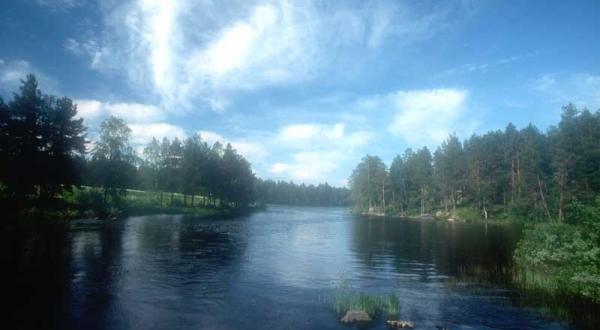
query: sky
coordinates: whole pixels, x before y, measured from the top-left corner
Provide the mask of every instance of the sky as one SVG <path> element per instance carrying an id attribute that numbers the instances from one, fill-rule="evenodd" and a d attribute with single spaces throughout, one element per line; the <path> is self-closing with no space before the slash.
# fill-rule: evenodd
<path id="1" fill-rule="evenodd" d="M 354 1 L 68 0 L 4 0 L 0 10 L 0 95 L 8 101 L 27 72 L 36 74 L 43 92 L 75 99 L 91 140 L 97 137 L 100 122 L 112 114 L 124 118 L 132 130 L 132 143 L 138 151 L 153 137 L 183 138 L 198 133 L 205 141 L 229 143 L 250 161 L 258 177 L 315 184 L 326 181 L 333 186 L 344 186 L 355 165 L 367 154 L 377 154 L 389 165 L 394 156 L 409 148 L 429 147 L 432 151 L 451 133 L 464 139 L 474 134 L 505 128 L 510 121 L 520 128 L 532 123 L 544 130 L 560 121 L 561 107 L 569 102 L 594 110 L 600 109 L 600 1 L 466 1 Z"/>

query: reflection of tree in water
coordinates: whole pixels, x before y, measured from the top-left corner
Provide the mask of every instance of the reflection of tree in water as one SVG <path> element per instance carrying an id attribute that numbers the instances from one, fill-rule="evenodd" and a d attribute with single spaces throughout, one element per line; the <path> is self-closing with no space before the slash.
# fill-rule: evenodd
<path id="1" fill-rule="evenodd" d="M 240 232 L 242 224 L 238 221 L 220 220 L 214 220 L 207 224 L 199 223 L 198 219 L 190 218 L 183 218 L 180 230 L 179 251 L 182 257 L 192 257 L 211 261 L 221 265 L 231 263 L 237 257 L 241 255 L 244 243 L 243 239 L 244 237 Z"/>
<path id="2" fill-rule="evenodd" d="M 71 232 L 71 248 L 72 254 L 70 299 L 68 305 L 70 327 L 90 329 L 106 328 L 114 317 L 116 301 L 122 284 L 120 278 L 124 268 L 122 263 L 123 247 L 123 231 L 124 223 L 120 221 L 100 221 L 89 223 L 82 223 L 75 226 Z"/>
<path id="3" fill-rule="evenodd" d="M 488 269 L 490 277 L 509 267 L 514 246 L 518 238 L 518 230 L 505 226 L 497 226 L 488 228 L 487 233 L 483 225 L 461 224 L 452 224 L 441 222 L 428 222 L 393 219 L 356 217 L 353 221 L 352 250 L 367 267 L 381 267 L 392 259 L 398 270 L 404 271 L 408 264 L 412 262 L 434 264 L 438 270 L 447 275 L 458 275 L 464 272 L 481 272 Z"/>
<path id="4" fill-rule="evenodd" d="M 243 244 L 239 239 L 239 222 L 223 220 L 211 220 L 177 216 L 149 216 L 117 221 L 100 222 L 95 225 L 86 224 L 72 232 L 73 280 L 70 305 L 71 313 L 69 326 L 80 328 L 106 328 L 113 324 L 127 324 L 145 328 L 168 320 L 168 314 L 154 312 L 157 306 L 177 306 L 182 309 L 198 308 L 205 302 L 219 297 L 227 287 L 231 265 L 240 254 Z M 141 320 L 138 315 L 146 315 Z"/>
<path id="5" fill-rule="evenodd" d="M 222 220 L 211 220 L 180 216 L 161 216 L 141 220 L 133 224 L 134 229 L 127 234 L 137 236 L 132 240 L 139 240 L 138 250 L 143 253 L 155 252 L 159 255 L 169 255 L 171 258 L 153 258 L 159 262 L 163 261 L 169 263 L 176 261 L 198 262 L 205 263 L 214 263 L 218 265 L 223 265 L 232 261 L 235 257 L 240 255 L 243 244 L 240 228 L 242 224 L 238 221 Z"/>
<path id="6" fill-rule="evenodd" d="M 26 224 L 15 224 L 10 227 L 3 227 L 0 236 L 0 260 L 3 266 L 1 276 L 3 298 L 6 303 L 6 318 L 3 322 L 7 328 L 47 328 L 55 322 L 59 306 L 57 302 L 63 299 L 67 283 L 69 258 L 67 246 L 65 224 L 47 223 L 41 223 L 34 226 Z"/>

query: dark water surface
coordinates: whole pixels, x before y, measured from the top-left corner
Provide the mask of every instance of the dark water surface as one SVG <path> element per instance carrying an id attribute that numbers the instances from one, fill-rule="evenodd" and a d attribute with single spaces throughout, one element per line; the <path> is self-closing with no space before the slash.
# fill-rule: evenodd
<path id="1" fill-rule="evenodd" d="M 349 214 L 346 209 L 285 207 L 275 206 L 251 215 L 232 219 L 210 220 L 184 216 L 144 216 L 115 221 L 75 221 L 67 230 L 54 229 L 31 237 L 23 243 L 17 236 L 3 239 L 5 265 L 15 265 L 3 271 L 6 299 L 12 302 L 8 310 L 16 327 L 102 329 L 349 329 L 339 322 L 328 301 L 340 285 L 348 286 L 358 291 L 398 295 L 401 305 L 400 318 L 413 321 L 418 328 L 427 329 L 442 326 L 451 329 L 525 329 L 568 328 L 566 323 L 546 317 L 536 310 L 517 306 L 514 299 L 515 293 L 506 286 L 480 283 L 482 279 L 500 281 L 509 264 L 520 230 L 507 226 L 491 226 L 410 221 L 398 219 L 368 218 Z M 386 329 L 382 321 L 377 321 L 365 328 Z"/>

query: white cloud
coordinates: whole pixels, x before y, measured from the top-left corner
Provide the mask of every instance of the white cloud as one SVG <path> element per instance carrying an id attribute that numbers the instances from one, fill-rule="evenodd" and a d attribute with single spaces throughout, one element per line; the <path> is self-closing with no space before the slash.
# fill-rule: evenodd
<path id="1" fill-rule="evenodd" d="M 77 106 L 77 113 L 79 117 L 84 119 L 85 122 L 90 122 L 95 121 L 102 116 L 103 112 L 103 104 L 96 100 L 76 100 L 75 102 Z"/>
<path id="2" fill-rule="evenodd" d="M 131 131 L 131 141 L 134 146 L 145 146 L 151 141 L 153 137 L 159 139 L 166 137 L 171 140 L 175 138 L 183 141 L 186 137 L 186 133 L 182 128 L 166 123 L 161 122 L 161 123 L 133 124 L 129 124 Z"/>
<path id="3" fill-rule="evenodd" d="M 404 139 L 408 143 L 419 147 L 423 145 L 433 146 L 438 144 L 450 134 L 454 132 L 464 136 L 472 132 L 474 123 L 465 116 L 468 109 L 467 104 L 469 94 L 468 90 L 443 88 L 440 89 L 401 91 L 394 93 L 367 98 L 358 101 L 359 106 L 366 110 L 373 111 L 379 110 L 392 111 L 392 118 L 387 128 L 389 132 Z"/>
<path id="4" fill-rule="evenodd" d="M 136 103 L 108 103 L 106 106 L 106 110 L 108 114 L 123 118 L 128 122 L 140 123 L 141 122 L 151 122 L 161 120 L 165 117 L 163 110 L 153 105 L 149 105 Z"/>
<path id="5" fill-rule="evenodd" d="M 163 110 L 157 106 L 137 103 L 126 103 L 122 102 L 114 103 L 95 100 L 76 100 L 77 108 L 79 117 L 84 119 L 84 124 L 90 127 L 90 137 L 93 141 L 97 136 L 100 122 L 110 116 L 115 116 L 123 118 L 132 131 L 131 136 L 131 143 L 140 156 L 144 147 L 150 142 L 153 137 L 160 139 L 164 137 L 171 139 L 176 137 L 182 140 L 186 138 L 186 133 L 183 128 L 161 121 L 165 118 Z"/>
<path id="6" fill-rule="evenodd" d="M 261 161 L 269 154 L 265 147 L 259 143 L 250 142 L 241 140 L 236 140 L 231 142 L 233 147 L 242 155 L 252 161 Z"/>
<path id="7" fill-rule="evenodd" d="M 101 69 L 104 61 L 109 57 L 109 50 L 105 47 L 101 47 L 95 40 L 91 39 L 80 41 L 76 40 L 72 38 L 67 38 L 63 44 L 64 48 L 76 55 L 86 57 L 90 60 L 90 66 L 94 69 Z"/>
<path id="8" fill-rule="evenodd" d="M 11 93 L 17 91 L 20 84 L 21 79 L 25 79 L 27 74 L 35 74 L 38 81 L 39 88 L 45 93 L 55 93 L 57 89 L 57 82 L 53 79 L 49 77 L 33 66 L 30 62 L 22 60 L 9 61 L 1 60 L 0 58 L 0 88 Z"/>
<path id="9" fill-rule="evenodd" d="M 312 124 L 297 124 L 284 126 L 280 128 L 278 133 L 270 139 L 273 148 L 283 149 L 285 153 L 293 152 L 292 160 L 288 162 L 274 162 L 269 168 L 269 172 L 279 178 L 309 183 L 317 183 L 325 181 L 342 166 L 345 161 L 349 160 L 360 147 L 366 145 L 374 136 L 373 132 L 362 130 L 348 131 L 346 123 L 324 124 L 310 123 Z"/>
<path id="10" fill-rule="evenodd" d="M 269 154 L 266 147 L 261 143 L 251 142 L 250 139 L 228 139 L 219 134 L 215 132 L 209 131 L 199 131 L 198 134 L 200 135 L 201 139 L 205 141 L 210 145 L 214 144 L 215 142 L 219 142 L 225 145 L 229 142 L 235 150 L 236 150 L 253 164 L 261 163 Z"/>
<path id="11" fill-rule="evenodd" d="M 95 100 L 76 100 L 79 118 L 84 118 L 86 124 L 95 124 L 109 116 L 116 116 L 122 118 L 128 123 L 147 123 L 160 121 L 165 118 L 165 112 L 157 106 L 137 103 L 126 103 L 122 102 L 116 103 L 106 102 L 102 102 Z"/>
<path id="12" fill-rule="evenodd" d="M 330 148 L 334 146 L 340 148 L 353 148 L 364 145 L 372 138 L 373 134 L 368 131 L 357 131 L 349 133 L 346 132 L 346 125 L 343 123 L 337 123 L 332 125 L 320 124 L 300 124 L 288 125 L 281 128 L 277 137 L 277 140 L 292 148 L 309 149 Z"/>
<path id="13" fill-rule="evenodd" d="M 440 142 L 453 132 L 459 128 L 459 120 L 466 110 L 466 101 L 468 97 L 468 92 L 464 90 L 446 89 L 435 89 L 415 91 L 399 92 L 391 96 L 392 106 L 395 106 L 396 112 L 388 128 L 391 133 L 398 136 L 411 143 L 423 143 L 427 144 Z"/>
<path id="14" fill-rule="evenodd" d="M 276 163 L 272 164 L 269 170 L 271 173 L 280 176 L 285 176 L 295 181 L 315 183 L 326 181 L 330 174 L 336 170 L 339 166 L 340 162 L 346 159 L 345 153 L 338 151 L 321 151 L 319 152 L 302 152 L 294 154 L 294 160 L 290 163 Z"/>

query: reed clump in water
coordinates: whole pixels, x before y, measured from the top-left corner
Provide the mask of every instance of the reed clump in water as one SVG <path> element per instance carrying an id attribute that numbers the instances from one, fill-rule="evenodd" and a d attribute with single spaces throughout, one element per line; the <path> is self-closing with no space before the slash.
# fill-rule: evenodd
<path id="1" fill-rule="evenodd" d="M 381 316 L 386 316 L 389 318 L 393 318 L 397 317 L 400 311 L 400 302 L 396 295 L 392 294 L 374 294 L 351 292 L 353 291 L 347 290 L 341 290 L 336 293 L 333 300 L 333 307 L 337 314 L 342 315 L 350 310 L 358 310 L 366 312 L 370 317 L 375 318 Z"/>

